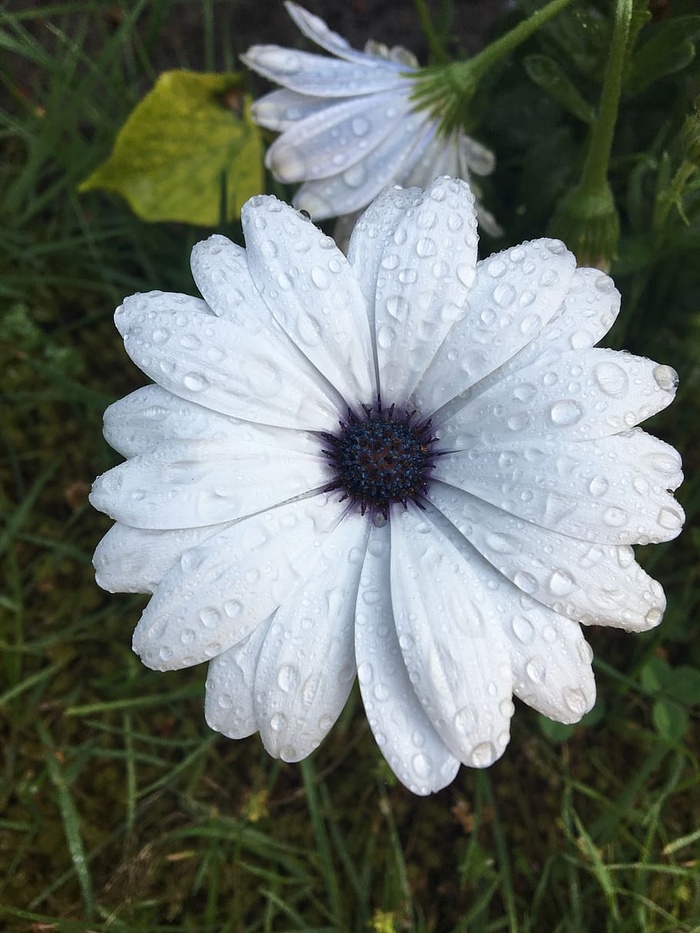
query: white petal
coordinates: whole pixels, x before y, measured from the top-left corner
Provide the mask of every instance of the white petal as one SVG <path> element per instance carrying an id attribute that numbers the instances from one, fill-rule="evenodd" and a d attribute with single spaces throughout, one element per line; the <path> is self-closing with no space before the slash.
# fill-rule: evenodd
<path id="1" fill-rule="evenodd" d="M 576 723 L 594 706 L 596 694 L 595 682 L 591 665 L 593 653 L 583 636 L 579 624 L 516 592 L 515 587 L 509 587 L 510 592 L 503 588 L 499 594 L 503 611 L 501 624 L 510 641 L 510 653 L 513 669 L 515 695 L 530 706 L 555 721 L 566 723 Z"/>
<path id="2" fill-rule="evenodd" d="M 337 532 L 325 542 L 321 563 L 303 586 L 289 599 L 284 602 L 271 621 L 256 669 L 254 696 L 255 713 L 262 740 L 269 754 L 287 761 L 298 761 L 306 757 L 319 745 L 342 711 L 353 684 L 356 672 L 353 647 L 353 618 L 359 580 L 368 532 L 368 520 L 357 514 L 346 516 Z"/>
<path id="3" fill-rule="evenodd" d="M 374 58 L 359 51 L 352 49 L 347 41 L 328 27 L 324 20 L 314 15 L 296 3 L 290 2 L 285 2 L 285 8 L 292 19 L 305 36 L 327 51 L 343 59 L 372 67 L 385 67 L 392 64 L 383 60 Z"/>
<path id="4" fill-rule="evenodd" d="M 142 370 L 164 388 L 177 395 L 224 414 L 257 422 L 301 429 L 332 430 L 337 423 L 337 408 L 324 391 L 321 380 L 304 371 L 290 351 L 277 341 L 273 332 L 254 333 L 254 328 L 189 310 L 181 311 L 177 306 L 163 307 L 163 296 L 137 295 L 127 299 L 115 314 L 115 322 L 123 337 L 127 353 Z"/>
<path id="5" fill-rule="evenodd" d="M 199 242 L 192 248 L 191 265 L 193 277 L 200 292 L 215 315 L 225 318 L 235 324 L 247 326 L 257 335 L 265 330 L 274 332 L 278 330 L 258 290 L 249 270 L 246 250 L 222 235 L 214 234 L 207 239 Z"/>
<path id="6" fill-rule="evenodd" d="M 146 608 L 134 633 L 133 648 L 146 665 L 157 670 L 180 669 L 211 659 L 244 638 L 314 573 L 322 541 L 339 525 L 344 508 L 325 494 L 312 498 L 296 501 L 242 520 L 184 553 L 180 561 L 168 572 Z"/>
<path id="7" fill-rule="evenodd" d="M 656 543 L 674 538 L 680 533 L 684 517 L 682 510 L 664 487 L 661 473 L 652 483 L 647 468 L 640 470 L 632 463 L 626 463 L 626 436 L 614 436 L 585 443 L 558 443 L 549 439 L 504 443 L 495 447 L 475 442 L 463 450 L 439 457 L 431 475 L 435 478 L 464 490 L 512 514 L 546 528 L 590 542 L 619 545 Z"/>
<path id="8" fill-rule="evenodd" d="M 403 183 L 407 186 L 416 186 L 424 189 L 436 178 L 443 175 L 466 178 L 469 176 L 461 176 L 458 166 L 458 150 L 452 141 L 444 138 L 438 131 L 438 126 L 434 121 L 426 125 L 426 134 L 423 146 L 415 150 L 412 154 L 410 168 L 407 162 Z"/>
<path id="9" fill-rule="evenodd" d="M 407 400 L 454 322 L 464 314 L 468 294 L 475 275 L 477 242 L 474 200 L 468 185 L 460 180 L 443 177 L 432 182 L 413 208 L 398 223 L 391 243 L 384 247 L 376 288 L 375 322 L 381 396 L 384 401 L 400 403 Z"/>
<path id="10" fill-rule="evenodd" d="M 416 391 L 416 401 L 422 411 L 430 413 L 460 394 L 503 364 L 532 339 L 561 306 L 574 275 L 575 257 L 558 240 L 540 239 L 506 250 L 478 263 L 474 282 L 469 293 L 465 315 L 452 329 L 436 354 Z"/>
<path id="11" fill-rule="evenodd" d="M 269 628 L 269 622 L 263 622 L 245 638 L 212 660 L 209 665 L 206 683 L 205 718 L 208 725 L 213 729 L 232 739 L 242 739 L 258 731 L 254 708 L 253 692 L 256 668 L 261 649 Z"/>
<path id="12" fill-rule="evenodd" d="M 251 112 L 254 121 L 260 126 L 280 132 L 284 132 L 296 123 L 303 120 L 307 117 L 326 109 L 333 104 L 326 98 L 311 97 L 283 88 L 271 92 L 253 102 Z"/>
<path id="13" fill-rule="evenodd" d="M 491 174 L 495 168 L 495 157 L 492 151 L 467 135 L 458 132 L 456 142 L 463 173 L 462 177 L 468 177 L 467 173 L 471 172 L 480 176 L 485 176 Z"/>
<path id="14" fill-rule="evenodd" d="M 561 614 L 584 623 L 613 626 L 632 631 L 647 630 L 660 622 L 666 604 L 662 587 L 644 572 L 634 559 L 634 552 L 627 546 L 596 545 L 560 534 L 522 520 L 456 488 L 434 483 L 430 486 L 429 499 L 464 535 L 471 544 L 501 573 L 527 594 Z"/>
<path id="15" fill-rule="evenodd" d="M 352 178 L 351 169 L 382 142 L 406 117 L 413 107 L 408 99 L 391 91 L 384 94 L 355 97 L 338 101 L 294 124 L 281 135 L 267 151 L 265 163 L 279 181 L 286 183 L 326 178 L 348 172 L 346 177 Z"/>
<path id="16" fill-rule="evenodd" d="M 395 627 L 389 586 L 390 574 L 390 529 L 388 525 L 372 527 L 359 588 L 355 621 L 355 653 L 361 694 L 369 723 L 378 745 L 397 778 L 413 793 L 426 795 L 441 789 L 453 781 L 460 763 L 448 750 L 428 718 L 415 693 L 404 664 Z"/>
<path id="17" fill-rule="evenodd" d="M 408 81 L 402 74 L 407 68 L 398 68 L 389 62 L 363 56 L 363 61 L 351 62 L 286 48 L 275 45 L 253 45 L 240 58 L 247 66 L 271 81 L 305 95 L 329 98 L 346 97 L 384 91 L 404 86 Z"/>
<path id="18" fill-rule="evenodd" d="M 166 440 L 181 439 L 202 439 L 253 442 L 275 445 L 281 450 L 313 454 L 319 451 L 318 439 L 308 432 L 256 424 L 221 414 L 174 395 L 157 385 L 147 385 L 109 406 L 104 415 L 104 435 L 111 446 L 127 457 L 147 452 Z"/>
<path id="19" fill-rule="evenodd" d="M 272 314 L 294 343 L 349 404 L 371 402 L 376 395 L 371 341 L 365 301 L 351 266 L 332 240 L 292 208 L 269 196 L 257 196 L 248 201 L 242 212 L 242 222 L 247 244 L 248 262 L 255 281 Z"/>
<path id="20" fill-rule="evenodd" d="M 565 350 L 585 350 L 595 345 L 611 328 L 619 312 L 621 297 L 611 278 L 596 269 L 576 268 L 563 301 L 556 312 L 522 349 L 504 362 L 474 387 L 472 395 L 482 392 L 508 375 L 536 363 L 543 365 L 558 358 Z M 524 262 L 528 243 L 513 249 L 520 262 Z M 481 262 L 477 270 L 477 278 L 481 275 Z M 487 265 L 490 260 L 484 260 L 482 264 Z"/>
<path id="21" fill-rule="evenodd" d="M 400 647 L 414 690 L 435 728 L 452 754 L 464 763 L 474 767 L 487 767 L 504 752 L 509 738 L 509 723 L 512 712 L 512 673 L 504 636 L 491 610 L 491 603 L 483 576 L 473 569 L 462 553 L 438 531 L 433 522 L 411 504 L 406 511 L 393 508 L 391 518 L 391 597 Z"/>
<path id="22" fill-rule="evenodd" d="M 276 505 L 292 497 L 327 485 L 333 478 L 319 447 L 315 453 L 299 453 L 285 450 L 257 438 L 249 441 L 241 435 L 234 440 L 180 440 L 168 441 L 113 468 L 95 481 L 89 498 L 93 507 L 126 524 L 142 528 L 165 529 L 188 528 L 231 521 Z"/>
<path id="23" fill-rule="evenodd" d="M 354 270 L 369 309 L 372 331 L 375 332 L 374 317 L 374 307 L 378 277 L 384 252 L 393 241 L 393 236 L 402 217 L 422 198 L 423 192 L 419 189 L 385 188 L 372 202 L 356 223 L 351 236 L 348 251 L 348 259 Z"/>
<path id="24" fill-rule="evenodd" d="M 429 118 L 424 112 L 414 112 L 404 118 L 394 132 L 349 170 L 326 179 L 307 181 L 297 192 L 294 198 L 294 204 L 297 208 L 307 210 L 316 221 L 362 209 L 386 187 L 401 183 L 406 172 L 410 171 L 417 148 L 422 148 Z"/>
<path id="25" fill-rule="evenodd" d="M 466 402 L 462 408 L 441 426 L 438 433 L 446 446 L 458 446 L 454 438 L 468 436 L 497 445 L 527 439 L 550 438 L 559 442 L 591 440 L 608 436 L 627 430 L 668 406 L 674 398 L 677 386 L 677 374 L 670 367 L 621 351 L 599 348 L 566 352 L 548 362 L 539 361 L 526 368 L 512 372 Z"/>
<path id="26" fill-rule="evenodd" d="M 218 413 L 178 397 L 157 385 L 149 385 L 139 389 L 109 406 L 104 413 L 104 435 L 109 444 L 120 453 L 127 457 L 146 452 L 166 440 L 174 438 L 229 438 L 235 426 L 243 424 L 239 420 Z"/>
<path id="27" fill-rule="evenodd" d="M 198 545 L 204 540 L 221 531 L 229 525 L 205 526 L 191 529 L 155 530 L 136 528 L 116 522 L 98 544 L 92 560 L 96 571 L 96 581 L 100 587 L 110 592 L 153 593 L 165 575 L 187 550 Z"/>

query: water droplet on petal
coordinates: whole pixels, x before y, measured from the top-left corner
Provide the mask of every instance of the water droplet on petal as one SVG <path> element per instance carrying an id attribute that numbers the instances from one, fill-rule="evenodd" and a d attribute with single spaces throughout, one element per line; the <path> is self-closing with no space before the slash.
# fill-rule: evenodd
<path id="1" fill-rule="evenodd" d="M 604 362 L 597 365 L 594 370 L 595 379 L 602 392 L 611 397 L 620 397 L 626 394 L 629 389 L 629 378 L 627 373 L 623 367 L 616 363 L 610 362 Z"/>
<path id="2" fill-rule="evenodd" d="M 208 380 L 202 373 L 189 372 L 183 376 L 183 383 L 186 389 L 192 392 L 200 392 L 205 390 L 210 385 Z"/>
<path id="3" fill-rule="evenodd" d="M 528 620 L 521 616 L 515 616 L 512 621 L 511 625 L 514 633 L 517 639 L 524 644 L 529 644 L 534 640 L 535 634 L 534 628 Z"/>
<path id="4" fill-rule="evenodd" d="M 571 425 L 580 420 L 583 415 L 583 410 L 580 404 L 573 400 L 569 399 L 565 399 L 555 403 L 551 408 L 550 413 L 551 420 L 556 424 L 560 426 L 566 426 Z"/>
<path id="5" fill-rule="evenodd" d="M 657 365 L 653 371 L 653 377 L 659 388 L 665 391 L 671 391 L 676 389 L 678 385 L 679 379 L 677 372 L 671 367 L 666 365 Z"/>
<path id="6" fill-rule="evenodd" d="M 483 742 L 472 749 L 470 756 L 472 765 L 479 768 L 488 767 L 497 757 L 497 752 L 493 744 L 489 742 Z"/>
<path id="7" fill-rule="evenodd" d="M 570 593 L 576 586 L 576 582 L 568 572 L 560 570 L 555 570 L 550 579 L 549 586 L 551 591 L 554 595 L 562 597 Z"/>
<path id="8" fill-rule="evenodd" d="M 287 724 L 287 717 L 282 713 L 276 713 L 272 715 L 270 721 L 270 725 L 273 730 L 278 732 L 283 730 Z"/>
<path id="9" fill-rule="evenodd" d="M 546 664 L 544 660 L 541 656 L 534 656 L 525 664 L 525 673 L 532 682 L 536 684 L 540 684 L 544 682 L 546 674 Z"/>

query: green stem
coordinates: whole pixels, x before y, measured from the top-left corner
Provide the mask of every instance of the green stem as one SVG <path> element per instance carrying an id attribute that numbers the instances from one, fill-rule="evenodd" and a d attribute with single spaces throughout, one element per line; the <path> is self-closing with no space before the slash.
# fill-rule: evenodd
<path id="1" fill-rule="evenodd" d="M 457 73 L 461 65 L 468 74 L 470 83 L 477 81 L 499 61 L 505 57 L 537 31 L 550 19 L 557 15 L 573 2 L 573 0 L 552 0 L 547 5 L 533 13 L 507 33 L 494 41 L 474 57 L 465 62 L 456 63 L 453 67 Z"/>
<path id="2" fill-rule="evenodd" d="M 414 4 L 420 20 L 422 29 L 427 41 L 432 56 L 436 63 L 444 63 L 448 61 L 448 57 L 435 29 L 427 6 L 426 0 L 414 0 Z"/>
<path id="3" fill-rule="evenodd" d="M 633 10 L 633 0 L 617 0 L 613 33 L 597 117 L 592 126 L 589 146 L 581 177 L 580 190 L 586 193 L 598 192 L 607 187 L 608 169 L 622 86 L 622 76 L 627 54 L 630 28 Z"/>

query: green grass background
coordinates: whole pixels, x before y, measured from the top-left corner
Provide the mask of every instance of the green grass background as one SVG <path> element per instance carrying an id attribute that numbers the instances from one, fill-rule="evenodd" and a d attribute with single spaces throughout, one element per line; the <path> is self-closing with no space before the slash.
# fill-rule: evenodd
<path id="1" fill-rule="evenodd" d="M 0 462 L 0 921 L 9 930 L 240 933 L 296 931 L 445 931 L 531 933 L 685 933 L 700 930 L 697 619 L 700 559 L 698 462 L 700 307 L 698 191 L 690 189 L 662 227 L 654 229 L 654 200 L 683 158 L 680 127 L 694 89 L 700 91 L 696 66 L 660 82 L 646 97 L 624 99 L 612 176 L 623 219 L 623 240 L 613 273 L 623 292 L 623 315 L 610 341 L 676 366 L 682 377 L 679 399 L 651 428 L 683 450 L 688 478 L 679 495 L 691 519 L 682 538 L 668 546 L 637 550 L 645 566 L 666 588 L 670 605 L 662 627 L 644 636 L 590 629 L 599 693 L 596 709 L 576 728 L 555 727 L 519 704 L 507 755 L 486 773 L 462 769 L 453 785 L 431 799 L 416 799 L 395 782 L 372 740 L 356 693 L 323 747 L 301 766 L 271 761 L 255 737 L 235 744 L 209 731 L 202 719 L 204 668 L 162 675 L 145 670 L 131 653 L 130 641 L 144 598 L 104 595 L 94 583 L 90 554 L 110 523 L 86 504 L 91 480 L 119 460 L 100 437 L 105 406 L 144 382 L 127 359 L 110 316 L 124 295 L 153 288 L 192 292 L 188 250 L 208 229 L 142 223 L 115 197 L 76 194 L 76 187 L 108 153 L 120 125 L 162 68 L 191 66 L 193 53 L 162 44 L 170 17 L 188 16 L 201 24 L 203 41 L 193 58 L 213 71 L 234 68 L 241 41 L 215 26 L 221 3 L 167 0 L 112 4 L 80 2 L 0 5 L 2 108 L 0 115 L 0 402 L 2 406 Z M 486 84 L 481 109 L 482 137 L 499 152 L 499 169 L 484 194 L 508 233 L 495 247 L 544 233 L 553 205 L 580 164 L 584 129 L 511 63 Z M 571 21 L 553 28 L 533 49 L 563 49 Z M 579 70 L 581 91 L 595 101 L 595 68 Z M 235 224 L 220 228 L 240 241 Z"/>

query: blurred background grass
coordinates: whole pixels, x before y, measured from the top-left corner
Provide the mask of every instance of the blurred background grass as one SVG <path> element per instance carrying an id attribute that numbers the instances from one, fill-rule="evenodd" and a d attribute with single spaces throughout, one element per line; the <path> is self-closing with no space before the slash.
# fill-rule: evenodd
<path id="1" fill-rule="evenodd" d="M 684 195 L 685 220 L 674 207 L 662 228 L 653 224 L 654 205 L 683 159 L 682 121 L 700 87 L 696 63 L 624 99 L 613 164 L 613 183 L 623 222 L 623 237 L 613 274 L 623 293 L 623 316 L 610 341 L 678 367 L 682 379 L 679 400 L 650 428 L 683 451 L 688 479 L 679 494 L 691 521 L 679 542 L 637 552 L 668 592 L 669 608 L 661 628 L 644 636 L 590 629 L 600 700 L 577 728 L 557 727 L 519 704 L 509 751 L 488 773 L 462 769 L 453 785 L 429 800 L 415 798 L 394 782 L 371 737 L 356 693 L 324 745 L 301 767 L 269 759 L 256 737 L 235 743 L 209 732 L 202 719 L 204 668 L 162 675 L 145 670 L 131 653 L 130 640 L 144 598 L 106 595 L 94 585 L 90 554 L 110 523 L 85 502 L 91 480 L 118 460 L 100 437 L 105 405 L 144 383 L 125 355 L 111 318 L 123 295 L 154 288 L 193 292 L 188 263 L 190 246 L 211 231 L 184 226 L 143 224 L 115 197 L 76 194 L 76 186 L 108 154 L 119 126 L 162 68 L 230 69 L 250 42 L 287 41 L 282 10 L 242 0 L 124 2 L 119 5 L 81 0 L 43 6 L 19 3 L 0 5 L 2 107 L 0 118 L 0 329 L 1 389 L 0 526 L 0 919 L 10 931 L 263 931 L 505 931 L 525 933 L 689 933 L 700 928 L 697 707 L 700 654 L 696 632 L 700 582 L 698 399 L 700 364 L 700 215 L 697 189 Z M 556 202 L 580 166 L 585 128 L 526 77 L 520 61 L 501 67 L 482 88 L 478 137 L 495 148 L 500 164 L 484 195 L 507 233 L 486 250 L 542 234 Z M 596 102 L 610 5 L 583 4 L 523 50 L 568 58 L 582 92 Z M 319 2 L 307 5 L 361 44 L 356 34 L 424 49 L 412 3 Z M 484 36 L 501 4 L 456 3 L 461 28 Z M 667 4 L 656 2 L 655 24 L 671 15 Z M 672 15 L 694 12 L 680 0 Z M 234 224 L 223 231 L 241 240 Z"/>

